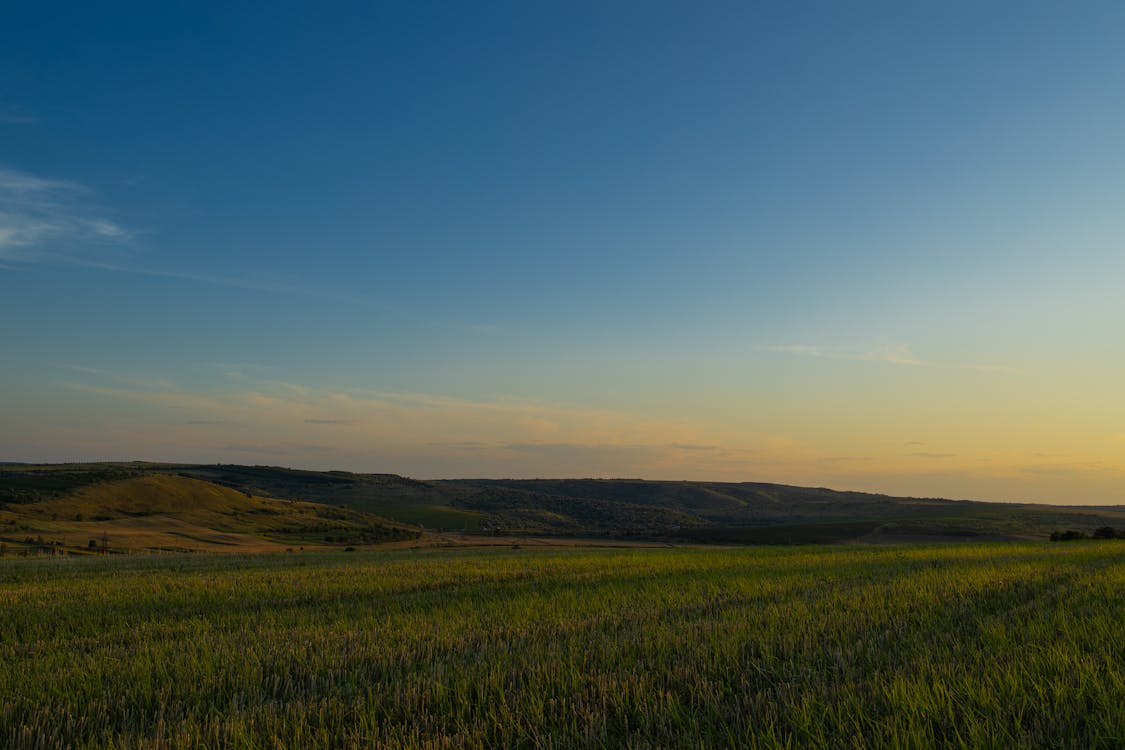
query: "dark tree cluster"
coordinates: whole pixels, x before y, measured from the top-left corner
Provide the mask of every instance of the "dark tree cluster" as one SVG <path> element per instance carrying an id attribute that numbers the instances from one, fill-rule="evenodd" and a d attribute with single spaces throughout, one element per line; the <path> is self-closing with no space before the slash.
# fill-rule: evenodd
<path id="1" fill-rule="evenodd" d="M 1050 536 L 1050 541 L 1069 541 L 1087 539 L 1125 539 L 1125 530 L 1119 530 L 1109 526 L 1106 526 L 1097 528 L 1090 536 L 1084 532 L 1075 530 L 1059 531 L 1053 532 Z"/>

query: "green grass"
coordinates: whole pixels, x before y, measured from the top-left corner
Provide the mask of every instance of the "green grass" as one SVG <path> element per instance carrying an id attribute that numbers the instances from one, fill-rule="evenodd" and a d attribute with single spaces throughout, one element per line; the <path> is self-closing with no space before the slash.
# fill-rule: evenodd
<path id="1" fill-rule="evenodd" d="M 1125 542 L 1069 544 L 1023 543 L 901 547 L 426 552 L 0 560 L 0 747 L 699 747 L 1120 747 L 1125 745 Z"/>
<path id="2" fill-rule="evenodd" d="M 403 524 L 419 525 L 431 530 L 456 530 L 465 529 L 469 531 L 477 531 L 485 515 L 481 513 L 445 506 L 423 504 L 395 498 L 366 501 L 360 500 L 341 505 L 348 508 L 375 514 Z"/>
<path id="3" fill-rule="evenodd" d="M 855 521 L 851 522 L 791 524 L 778 524 L 755 526 L 706 527 L 680 530 L 677 534 L 678 538 L 704 543 L 739 544 L 829 544 L 847 541 L 871 533 L 884 525 L 877 521 Z"/>

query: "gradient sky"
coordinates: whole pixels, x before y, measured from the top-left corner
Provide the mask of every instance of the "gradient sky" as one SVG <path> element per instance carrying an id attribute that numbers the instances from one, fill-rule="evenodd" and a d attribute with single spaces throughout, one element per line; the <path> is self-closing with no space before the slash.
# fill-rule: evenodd
<path id="1" fill-rule="evenodd" d="M 132 459 L 256 463 L 444 477 L 614 476 L 778 482 L 925 496 L 1125 504 L 1125 2 L 597 3 L 24 3 L 5 11 L 0 50 L 0 461 Z"/>

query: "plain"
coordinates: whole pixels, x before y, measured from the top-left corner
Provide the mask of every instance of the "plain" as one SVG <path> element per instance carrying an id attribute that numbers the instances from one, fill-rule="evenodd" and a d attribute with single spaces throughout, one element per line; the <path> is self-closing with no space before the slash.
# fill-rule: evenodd
<path id="1" fill-rule="evenodd" d="M 1069 544 L 1021 543 L 927 546 L 455 551 L 444 550 L 228 555 L 99 556 L 0 560 L 0 744 L 10 747 L 600 747 L 1122 747 L 1125 743 L 1125 656 L 1125 543 L 1089 541 Z"/>

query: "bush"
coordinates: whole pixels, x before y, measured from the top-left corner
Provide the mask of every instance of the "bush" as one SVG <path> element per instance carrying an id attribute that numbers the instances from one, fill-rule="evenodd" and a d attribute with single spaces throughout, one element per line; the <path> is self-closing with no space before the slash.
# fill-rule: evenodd
<path id="1" fill-rule="evenodd" d="M 1050 536 L 1050 541 L 1068 541 L 1084 539 L 1088 538 L 1084 532 L 1075 530 L 1068 530 L 1066 531 L 1054 531 Z"/>

